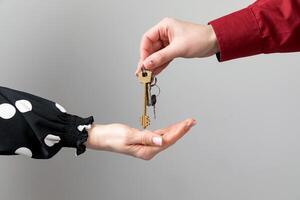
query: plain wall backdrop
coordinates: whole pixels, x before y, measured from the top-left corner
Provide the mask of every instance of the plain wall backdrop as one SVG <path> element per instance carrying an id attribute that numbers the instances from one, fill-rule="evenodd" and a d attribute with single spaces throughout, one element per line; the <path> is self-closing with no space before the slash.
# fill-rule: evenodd
<path id="1" fill-rule="evenodd" d="M 36 160 L 21 156 L 0 156 L 0 200 L 99 200 L 153 200 L 280 200 L 284 199 L 295 200 L 300 198 L 300 104 L 299 53 L 263 55 L 221 63 L 218 63 L 215 57 L 188 60 L 178 59 L 171 63 L 168 69 L 158 76 L 158 83 L 162 90 L 157 103 L 157 120 L 153 120 L 150 129 L 160 128 L 188 117 L 195 117 L 199 123 L 190 132 L 175 145 L 150 161 L 143 161 L 134 158 L 107 152 L 88 151 L 78 157 L 74 157 L 75 149 L 64 148 L 56 156 L 49 160 Z M 211 20 L 242 8 L 253 2 L 249 0 L 238 1 L 218 0 L 152 0 L 148 1 L 136 0 L 123 1 L 119 0 L 1 0 L 0 8 L 0 85 L 32 93 L 58 102 L 70 112 L 85 117 L 93 114 L 97 123 L 123 123 L 139 128 L 138 119 L 141 113 L 142 89 L 134 74 L 139 57 L 139 44 L 142 34 L 165 17 L 172 17 L 197 23 L 206 23 Z"/>

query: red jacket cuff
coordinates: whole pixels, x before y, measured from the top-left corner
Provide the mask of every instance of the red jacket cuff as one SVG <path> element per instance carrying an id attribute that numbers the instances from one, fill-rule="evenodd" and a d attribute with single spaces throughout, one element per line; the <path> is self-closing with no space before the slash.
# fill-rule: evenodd
<path id="1" fill-rule="evenodd" d="M 220 62 L 238 58 L 243 57 L 249 56 L 262 53 L 262 40 L 260 36 L 260 30 L 258 24 L 250 6 L 241 10 L 222 17 L 214 20 L 208 23 L 213 27 L 218 41 L 219 51 L 220 51 L 217 55 L 217 57 Z"/>

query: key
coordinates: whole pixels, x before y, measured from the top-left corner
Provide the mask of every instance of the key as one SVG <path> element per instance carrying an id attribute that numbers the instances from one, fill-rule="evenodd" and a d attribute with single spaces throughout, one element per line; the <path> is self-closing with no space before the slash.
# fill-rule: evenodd
<path id="1" fill-rule="evenodd" d="M 156 96 L 157 95 L 151 95 L 151 106 L 153 106 L 153 111 L 154 119 L 156 119 L 156 107 L 155 106 L 157 101 Z"/>
<path id="2" fill-rule="evenodd" d="M 143 107 L 143 113 L 140 119 L 141 126 L 145 129 L 146 127 L 150 125 L 150 119 L 148 115 L 147 114 L 148 97 L 149 93 L 149 89 L 152 79 L 152 72 L 147 70 L 142 70 L 138 75 L 138 80 L 143 84 L 144 90 Z"/>

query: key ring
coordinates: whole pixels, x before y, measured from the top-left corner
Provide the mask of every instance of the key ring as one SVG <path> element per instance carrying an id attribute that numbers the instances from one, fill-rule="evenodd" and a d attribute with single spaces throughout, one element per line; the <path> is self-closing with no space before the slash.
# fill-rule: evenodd
<path id="1" fill-rule="evenodd" d="M 150 89 L 150 93 L 153 86 L 154 88 L 154 86 L 158 89 L 158 93 L 156 94 L 157 98 L 160 94 L 161 90 L 159 86 L 157 85 L 153 85 Z"/>
<path id="2" fill-rule="evenodd" d="M 150 86 L 152 87 L 156 85 L 157 83 L 157 78 L 156 77 L 152 77 L 152 80 Z M 153 82 L 154 80 L 154 84 Z"/>

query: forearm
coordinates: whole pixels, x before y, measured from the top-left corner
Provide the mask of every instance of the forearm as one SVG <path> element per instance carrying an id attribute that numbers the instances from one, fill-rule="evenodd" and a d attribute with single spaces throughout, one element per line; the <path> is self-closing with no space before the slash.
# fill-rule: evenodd
<path id="1" fill-rule="evenodd" d="M 300 51 L 300 0 L 260 0 L 246 8 L 209 22 L 212 26 L 216 34 L 220 53 L 216 55 L 220 61 L 224 61 L 232 59 L 265 53 L 288 52 L 293 52 Z"/>
<path id="2" fill-rule="evenodd" d="M 93 117 L 83 118 L 66 113 L 66 110 L 59 104 L 49 100 L 27 93 L 0 86 L 0 154 L 5 155 L 12 155 L 19 154 L 38 159 L 45 159 L 50 158 L 56 154 L 62 147 L 72 147 L 77 149 L 76 154 L 79 155 L 85 151 L 84 143 L 88 137 L 86 129 L 93 123 Z"/>

